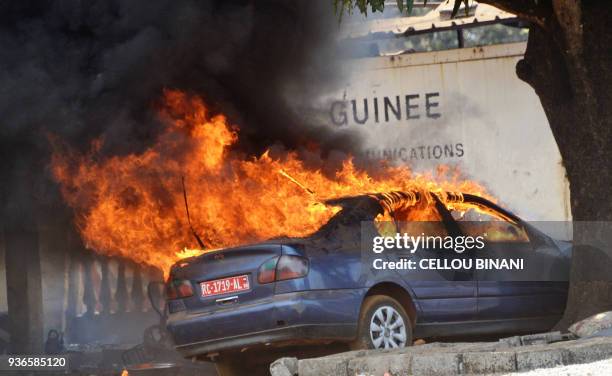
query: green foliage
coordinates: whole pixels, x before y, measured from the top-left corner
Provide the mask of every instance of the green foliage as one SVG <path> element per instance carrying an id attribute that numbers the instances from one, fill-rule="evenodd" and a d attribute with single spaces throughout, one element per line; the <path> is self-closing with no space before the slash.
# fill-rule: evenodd
<path id="1" fill-rule="evenodd" d="M 334 7 L 336 15 L 341 19 L 345 11 L 350 15 L 356 7 L 363 15 L 367 16 L 368 12 L 368 6 L 372 12 L 383 12 L 385 0 L 334 0 Z M 402 13 L 406 8 L 407 13 L 410 14 L 414 4 L 414 0 L 397 0 L 397 5 Z"/>
<path id="2" fill-rule="evenodd" d="M 411 14 L 412 12 L 413 7 L 414 3 L 414 0 L 405 0 L 405 8 L 404 5 L 404 0 L 397 0 L 397 5 L 401 13 L 402 12 L 406 9 L 407 14 Z"/>
<path id="3" fill-rule="evenodd" d="M 455 0 L 455 1 L 451 15 L 451 18 L 454 18 L 456 15 L 462 3 L 465 5 L 465 15 L 468 16 L 469 12 L 469 0 Z"/>
<path id="4" fill-rule="evenodd" d="M 363 15 L 367 16 L 368 12 L 368 6 L 372 12 L 382 12 L 384 9 L 384 0 L 333 0 L 335 12 L 340 21 L 345 11 L 350 15 L 356 7 Z M 400 12 L 406 11 L 407 14 L 411 14 L 414 6 L 414 0 L 396 0 Z M 452 12 L 452 17 L 455 17 L 462 3 L 465 4 L 465 12 L 467 17 L 469 10 L 469 0 L 452 0 L 454 4 Z M 427 5 L 427 0 L 423 0 L 424 5 Z"/>

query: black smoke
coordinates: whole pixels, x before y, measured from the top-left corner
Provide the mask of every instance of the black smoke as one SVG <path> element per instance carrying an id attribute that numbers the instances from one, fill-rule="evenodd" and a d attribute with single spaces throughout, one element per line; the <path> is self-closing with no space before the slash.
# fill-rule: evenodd
<path id="1" fill-rule="evenodd" d="M 272 145 L 294 150 L 312 150 L 312 145 L 326 158 L 334 159 L 335 151 L 351 152 L 359 143 L 351 136 L 332 132 L 296 109 L 325 84 L 332 82 L 337 73 L 333 33 L 338 26 L 330 0 L 309 1 L 305 0 L 248 1 L 218 0 L 36 0 L 14 1 L 6 0 L 0 2 L 0 172 L 2 201 L 12 214 L 31 212 L 27 206 L 43 202 L 47 210 L 57 204 L 57 189 L 49 177 L 48 169 L 50 150 L 47 134 L 54 134 L 73 147 L 85 151 L 92 139 L 104 136 L 103 155 L 117 155 L 141 150 L 154 141 L 159 129 L 153 105 L 165 88 L 175 88 L 199 95 L 216 111 L 225 113 L 241 130 L 238 148 L 246 154 L 255 155 Z"/>

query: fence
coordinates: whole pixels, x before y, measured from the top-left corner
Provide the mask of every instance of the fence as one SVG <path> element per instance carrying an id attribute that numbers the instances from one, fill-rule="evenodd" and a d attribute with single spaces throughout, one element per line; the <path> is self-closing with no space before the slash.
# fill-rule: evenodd
<path id="1" fill-rule="evenodd" d="M 64 306 L 67 341 L 73 343 L 138 343 L 145 328 L 158 322 L 158 318 L 147 296 L 147 286 L 151 281 L 163 281 L 163 272 L 156 268 L 138 264 L 126 259 L 104 256 L 83 248 L 70 252 L 66 276 L 66 290 Z M 158 286 L 152 290 L 152 297 L 160 302 L 162 298 L 162 288 Z"/>

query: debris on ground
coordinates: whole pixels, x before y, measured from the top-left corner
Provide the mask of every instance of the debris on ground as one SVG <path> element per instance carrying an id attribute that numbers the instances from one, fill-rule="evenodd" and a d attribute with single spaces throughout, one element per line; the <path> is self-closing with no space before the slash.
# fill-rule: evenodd
<path id="1" fill-rule="evenodd" d="M 584 338 L 596 335 L 600 332 L 606 330 L 612 329 L 612 311 L 608 311 L 606 312 L 602 312 L 589 317 L 577 322 L 570 326 L 568 330 L 575 335 L 579 337 Z"/>
<path id="2" fill-rule="evenodd" d="M 569 340 L 576 339 L 576 336 L 570 333 L 563 334 L 558 331 L 553 332 L 539 333 L 535 334 L 509 337 L 500 339 L 499 342 L 507 344 L 512 347 L 520 346 L 537 345 L 547 344 L 557 342 Z"/>

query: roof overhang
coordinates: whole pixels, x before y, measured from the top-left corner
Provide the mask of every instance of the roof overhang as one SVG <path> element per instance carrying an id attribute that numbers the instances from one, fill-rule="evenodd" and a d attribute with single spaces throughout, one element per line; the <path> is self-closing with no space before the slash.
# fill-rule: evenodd
<path id="1" fill-rule="evenodd" d="M 391 37 L 396 36 L 421 34 L 470 27 L 474 27 L 503 22 L 510 22 L 518 20 L 517 16 L 486 4 L 480 4 L 473 1 L 468 9 L 467 14 L 463 5 L 459 10 L 455 18 L 451 18 L 452 6 L 450 2 L 441 4 L 433 10 L 422 16 L 375 20 L 345 25 L 339 39 L 348 39 L 361 38 L 369 36 Z"/>

